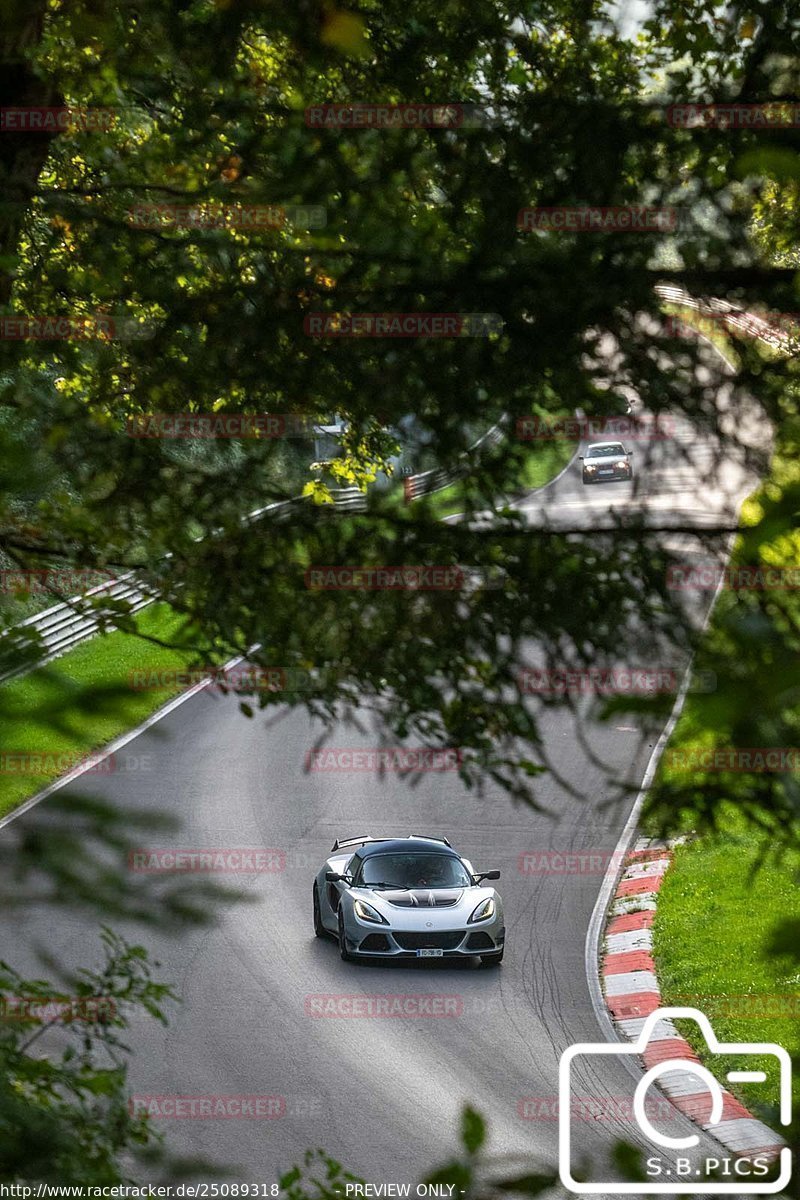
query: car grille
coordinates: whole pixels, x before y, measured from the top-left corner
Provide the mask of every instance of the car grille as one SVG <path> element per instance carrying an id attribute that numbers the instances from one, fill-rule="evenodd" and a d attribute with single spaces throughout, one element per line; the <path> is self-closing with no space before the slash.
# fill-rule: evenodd
<path id="1" fill-rule="evenodd" d="M 468 949 L 477 951 L 484 950 L 495 950 L 495 944 L 491 937 L 485 932 L 481 931 L 470 934 L 467 944 Z"/>
<path id="2" fill-rule="evenodd" d="M 402 949 L 411 951 L 419 949 L 430 948 L 446 950 L 455 949 L 461 942 L 465 935 L 465 931 L 439 933 L 433 932 L 428 933 L 422 932 L 393 933 L 396 942 Z"/>
<path id="3" fill-rule="evenodd" d="M 389 950 L 389 943 L 387 937 L 381 933 L 371 933 L 360 943 L 359 950 L 363 952 L 380 952 Z"/>

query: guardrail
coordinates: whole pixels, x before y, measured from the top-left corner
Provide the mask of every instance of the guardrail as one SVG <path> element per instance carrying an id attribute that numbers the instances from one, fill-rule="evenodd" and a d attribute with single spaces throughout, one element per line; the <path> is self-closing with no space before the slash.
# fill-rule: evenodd
<path id="1" fill-rule="evenodd" d="M 97 599 L 127 602 L 129 612 L 136 613 L 155 598 L 136 583 L 133 571 L 121 577 L 96 586 L 81 596 L 58 604 L 19 623 L 0 637 L 0 682 L 19 676 L 53 658 L 97 632 L 101 618 L 93 603 Z M 113 609 L 107 608 L 105 612 L 108 616 Z"/>
<path id="2" fill-rule="evenodd" d="M 697 299 L 676 285 L 656 285 L 654 290 L 660 299 L 687 308 L 714 319 L 724 327 L 765 342 L 779 349 L 796 351 L 800 346 L 800 327 L 797 333 L 792 333 L 775 326 L 769 319 L 747 311 L 740 306 L 717 298 Z"/>
<path id="3" fill-rule="evenodd" d="M 149 591 L 131 573 L 92 589 L 83 596 L 73 598 L 25 620 L 0 636 L 0 682 L 19 676 L 60 655 L 94 634 L 103 618 L 112 615 L 113 609 L 97 611 L 96 600 L 102 598 L 129 603 L 129 612 L 136 613 L 157 598 L 154 592 Z M 713 298 L 698 300 L 678 286 L 662 284 L 655 287 L 655 292 L 662 300 L 713 316 L 724 325 L 781 349 L 796 350 L 800 344 L 800 336 L 778 329 L 768 321 L 729 302 Z M 406 502 L 441 490 L 470 472 L 469 456 L 482 448 L 496 444 L 503 438 L 509 418 L 505 415 L 461 456 L 462 461 L 454 467 L 434 469 L 404 478 L 404 498 Z M 366 511 L 366 495 L 356 488 L 332 489 L 335 506 L 346 511 Z M 257 521 L 268 513 L 282 514 L 307 498 L 295 497 L 255 510 L 244 519 L 246 523 Z M 4 669 L 3 663 L 17 660 Z"/>
<path id="4" fill-rule="evenodd" d="M 469 473 L 470 467 L 468 456 L 476 451 L 501 441 L 509 418 L 505 415 L 494 425 L 461 456 L 464 461 L 449 469 L 443 468 L 435 469 L 405 477 L 403 481 L 405 502 L 407 503 L 421 496 L 433 493 L 443 489 Z"/>
<path id="5" fill-rule="evenodd" d="M 800 346 L 800 332 L 793 334 L 778 328 L 768 320 L 727 301 L 716 299 L 698 300 L 678 286 L 661 284 L 654 289 L 660 299 L 712 316 L 725 326 L 784 350 L 797 350 Z M 442 490 L 470 472 L 466 453 L 462 456 L 465 461 L 450 469 L 434 469 L 404 478 L 404 499 L 407 504 L 420 496 Z M 470 454 L 485 445 L 497 444 L 503 438 L 508 419 L 505 415 L 470 448 Z"/>
<path id="6" fill-rule="evenodd" d="M 157 599 L 157 593 L 137 578 L 135 572 L 130 572 L 94 587 L 84 594 L 59 603 L 19 623 L 0 635 L 0 683 L 21 676 L 55 658 L 95 634 L 103 622 L 113 616 L 114 605 L 104 606 L 97 601 L 125 602 L 127 606 L 126 613 L 136 613 Z M 346 511 L 366 511 L 366 496 L 356 488 L 332 489 L 334 507 Z M 279 519 L 297 504 L 310 502 L 306 497 L 296 497 L 252 511 L 244 520 L 249 524 L 257 521 L 269 513 L 275 514 Z"/>

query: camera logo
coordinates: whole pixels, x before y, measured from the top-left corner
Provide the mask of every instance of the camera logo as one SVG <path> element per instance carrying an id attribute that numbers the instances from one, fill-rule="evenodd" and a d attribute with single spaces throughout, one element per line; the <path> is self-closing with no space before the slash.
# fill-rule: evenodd
<path id="1" fill-rule="evenodd" d="M 788 1126 L 791 1119 L 791 1060 L 785 1048 L 773 1043 L 719 1043 L 707 1017 L 696 1008 L 668 1007 L 656 1010 L 646 1018 L 635 1043 L 581 1043 L 568 1048 L 561 1057 L 559 1069 L 559 1169 L 562 1185 L 575 1194 L 618 1194 L 727 1195 L 774 1194 L 786 1187 L 792 1175 L 792 1153 L 787 1145 L 780 1150 L 780 1178 L 764 1182 L 763 1177 L 770 1170 L 770 1157 L 762 1154 L 707 1157 L 696 1133 L 669 1137 L 655 1128 L 646 1112 L 647 1090 L 667 1073 L 683 1095 L 701 1096 L 709 1102 L 702 1126 L 713 1135 L 717 1125 L 723 1131 L 723 1106 L 730 1099 L 712 1073 L 698 1062 L 688 1058 L 669 1057 L 657 1062 L 639 1080 L 633 1094 L 632 1107 L 636 1125 L 646 1144 L 648 1179 L 637 1182 L 586 1181 L 574 1178 L 571 1115 L 573 1092 L 579 1093 L 583 1084 L 572 1087 L 576 1077 L 588 1070 L 593 1077 L 597 1072 L 599 1056 L 634 1057 L 645 1054 L 657 1024 L 677 1018 L 693 1019 L 698 1025 L 711 1052 L 742 1057 L 742 1070 L 729 1070 L 726 1077 L 730 1083 L 765 1083 L 769 1076 L 762 1070 L 751 1069 L 753 1055 L 775 1059 L 779 1092 L 779 1117 L 781 1125 Z M 693 1157 L 677 1156 L 672 1152 L 693 1151 Z M 720 1181 L 718 1171 L 730 1181 Z"/>

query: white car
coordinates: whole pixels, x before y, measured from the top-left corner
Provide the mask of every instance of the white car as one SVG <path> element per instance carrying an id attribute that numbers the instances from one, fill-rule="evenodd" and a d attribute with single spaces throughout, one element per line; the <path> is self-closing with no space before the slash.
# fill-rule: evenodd
<path id="1" fill-rule="evenodd" d="M 587 448 L 585 454 L 580 456 L 583 463 L 582 472 L 582 480 L 584 484 L 633 480 L 633 469 L 631 460 L 632 452 L 625 447 L 622 442 L 610 442 L 591 443 Z"/>
<path id="2" fill-rule="evenodd" d="M 317 937 L 335 936 L 344 961 L 360 958 L 449 958 L 480 957 L 482 965 L 499 964 L 503 958 L 505 933 L 503 907 L 499 894 L 484 881 L 499 879 L 499 870 L 475 872 L 470 862 L 460 856 L 447 840 L 412 835 L 403 838 L 375 839 L 367 836 L 334 842 L 331 855 L 317 875 L 313 887 L 313 924 Z"/>

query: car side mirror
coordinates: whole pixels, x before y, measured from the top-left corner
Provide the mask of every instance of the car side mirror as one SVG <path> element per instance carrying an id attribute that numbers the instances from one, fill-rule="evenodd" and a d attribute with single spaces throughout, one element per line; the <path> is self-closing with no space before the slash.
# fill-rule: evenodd
<path id="1" fill-rule="evenodd" d="M 579 460 L 583 460 L 585 456 L 584 455 L 580 455 L 578 456 Z"/>
<path id="2" fill-rule="evenodd" d="M 633 454 L 633 450 L 626 447 L 625 452 L 625 453 L 630 456 Z"/>
<path id="3" fill-rule="evenodd" d="M 497 869 L 479 873 L 475 876 L 476 882 L 480 882 L 485 879 L 492 880 L 496 880 L 500 878 L 500 871 Z"/>
<path id="4" fill-rule="evenodd" d="M 344 880 L 345 876 L 333 871 L 326 871 L 325 877 L 326 881 L 330 883 L 337 882 Z"/>

